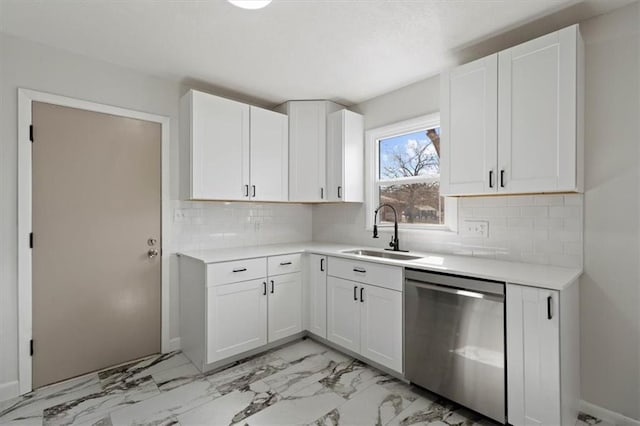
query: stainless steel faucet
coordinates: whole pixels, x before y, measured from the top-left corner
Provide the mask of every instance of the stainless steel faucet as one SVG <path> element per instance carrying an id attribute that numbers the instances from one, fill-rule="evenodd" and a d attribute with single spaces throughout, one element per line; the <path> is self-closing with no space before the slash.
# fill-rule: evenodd
<path id="1" fill-rule="evenodd" d="M 398 218 L 396 209 L 392 205 L 385 203 L 383 203 L 375 210 L 373 226 L 373 238 L 379 238 L 377 226 L 377 217 L 378 211 L 385 207 L 391 208 L 394 214 L 394 234 L 389 244 L 389 246 L 392 248 L 384 250 L 406 252 L 409 250 L 401 250 L 399 245 L 398 230 Z"/>

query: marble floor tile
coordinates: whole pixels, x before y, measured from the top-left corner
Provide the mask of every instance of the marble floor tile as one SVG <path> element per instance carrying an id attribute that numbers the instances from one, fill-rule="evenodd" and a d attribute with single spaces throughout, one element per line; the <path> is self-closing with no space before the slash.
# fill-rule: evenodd
<path id="1" fill-rule="evenodd" d="M 170 353 L 156 355 L 121 366 L 99 372 L 98 376 L 102 384 L 105 388 L 121 382 L 139 379 L 143 377 L 151 376 L 156 373 L 190 363 L 190 362 L 181 352 L 172 352 Z"/>
<path id="2" fill-rule="evenodd" d="M 175 422 L 175 417 L 192 409 L 214 400 L 220 395 L 210 382 L 205 380 L 201 380 L 174 389 L 169 391 L 160 393 L 143 401 L 120 408 L 110 413 L 113 425 L 154 424 L 162 424 Z"/>
<path id="3" fill-rule="evenodd" d="M 0 424 L 4 424 L 10 421 L 14 424 L 42 424 L 43 412 L 46 408 L 52 407 L 62 403 L 80 398 L 101 392 L 102 388 L 96 374 L 91 374 L 76 378 L 60 383 L 41 388 L 23 396 L 5 402 L 0 410 Z"/>
<path id="4" fill-rule="evenodd" d="M 147 376 L 140 379 L 110 384 L 106 389 L 47 408 L 43 411 L 44 425 L 64 425 L 76 423 L 86 423 L 92 420 L 97 421 L 104 417 L 111 412 L 125 406 L 129 406 L 161 394 L 151 376 Z"/>
<path id="5" fill-rule="evenodd" d="M 394 426 L 427 425 L 458 426 L 491 426 L 495 422 L 418 387 L 392 377 L 364 363 L 310 339 L 306 339 L 234 363 L 219 371 L 201 373 L 179 352 L 157 355 L 103 371 L 50 386 L 0 404 L 0 425 L 63 425 L 112 426 L 145 424 L 150 425 L 287 425 L 296 424 L 341 425 L 375 424 Z M 576 426 L 612 426 L 593 417 L 581 414 L 576 421 Z"/>
<path id="6" fill-rule="evenodd" d="M 167 391 L 204 378 L 203 376 L 197 368 L 191 363 L 186 364 L 160 371 L 151 375 L 160 391 Z"/>
<path id="7" fill-rule="evenodd" d="M 276 392 L 284 396 L 292 395 L 311 384 L 319 381 L 331 374 L 337 363 L 320 354 L 310 354 L 290 362 L 286 368 L 268 377 L 263 380 Z"/>
<path id="8" fill-rule="evenodd" d="M 282 398 L 274 404 L 266 408 L 247 418 L 242 424 L 246 424 L 251 426 L 270 425 L 298 425 L 311 423 L 320 416 L 343 404 L 346 400 L 317 382 L 316 382 L 288 396 Z"/>
<path id="9" fill-rule="evenodd" d="M 324 425 L 385 425 L 404 410 L 410 406 L 414 401 L 406 399 L 399 393 L 393 392 L 377 384 L 373 384 L 336 409 L 318 420 L 315 424 Z"/>
<path id="10" fill-rule="evenodd" d="M 177 416 L 178 422 L 183 425 L 229 425 L 235 423 L 241 422 L 251 415 L 277 402 L 278 396 L 271 391 L 267 385 L 260 381 L 256 381 L 244 389 L 233 391 L 212 401 Z"/>
<path id="11" fill-rule="evenodd" d="M 345 398 L 349 399 L 358 392 L 362 391 L 373 384 L 378 380 L 386 379 L 388 376 L 375 369 L 369 367 L 365 364 L 358 360 L 352 359 L 335 365 L 331 371 L 330 374 L 320 380 L 322 384 Z"/>
<path id="12" fill-rule="evenodd" d="M 235 364 L 223 370 L 213 373 L 208 373 L 206 376 L 207 380 L 216 388 L 221 395 L 224 395 L 238 389 L 244 388 L 255 381 L 262 380 L 275 374 L 285 369 L 290 365 L 287 362 L 271 353 L 268 353 L 260 356 L 253 357 L 246 361 Z"/>

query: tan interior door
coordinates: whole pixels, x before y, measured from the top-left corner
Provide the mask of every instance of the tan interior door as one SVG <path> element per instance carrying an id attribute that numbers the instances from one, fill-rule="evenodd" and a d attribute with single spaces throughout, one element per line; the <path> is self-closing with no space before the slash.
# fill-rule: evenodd
<path id="1" fill-rule="evenodd" d="M 161 276 L 160 255 L 151 258 L 148 250 L 161 250 L 161 124 L 43 103 L 34 102 L 32 108 L 34 132 L 33 155 L 33 324 L 34 354 L 32 359 L 34 388 L 131 360 L 160 351 L 161 321 Z"/>

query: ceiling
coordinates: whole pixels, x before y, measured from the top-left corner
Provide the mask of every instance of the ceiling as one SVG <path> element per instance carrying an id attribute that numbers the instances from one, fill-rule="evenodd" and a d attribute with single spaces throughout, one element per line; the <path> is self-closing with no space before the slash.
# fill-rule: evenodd
<path id="1" fill-rule="evenodd" d="M 205 84 L 239 94 L 249 95 L 265 104 L 276 104 L 288 99 L 332 99 L 348 105 L 360 102 L 439 73 L 443 69 L 458 62 L 461 50 L 537 19 L 579 8 L 579 18 L 583 19 L 621 6 L 634 0 L 274 0 L 267 8 L 259 10 L 241 10 L 222 0 L 177 0 L 167 1 L 145 0 L 0 0 L 0 31 L 12 35 L 128 67 L 161 77 L 180 81 Z"/>

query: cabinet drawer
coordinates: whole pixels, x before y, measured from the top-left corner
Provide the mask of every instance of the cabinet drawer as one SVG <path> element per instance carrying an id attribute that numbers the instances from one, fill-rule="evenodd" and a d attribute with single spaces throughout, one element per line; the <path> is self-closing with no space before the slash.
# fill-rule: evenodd
<path id="1" fill-rule="evenodd" d="M 300 264 L 301 260 L 301 253 L 297 253 L 293 254 L 274 256 L 268 257 L 268 275 L 270 276 L 283 274 L 297 272 L 301 270 Z"/>
<path id="2" fill-rule="evenodd" d="M 402 268 L 393 266 L 385 265 L 369 262 L 330 257 L 328 263 L 328 275 L 344 279 L 365 283 L 398 291 L 402 291 Z"/>
<path id="3" fill-rule="evenodd" d="M 207 285 L 211 286 L 262 278 L 265 278 L 267 274 L 267 265 L 266 258 L 256 258 L 210 264 L 207 268 Z"/>

